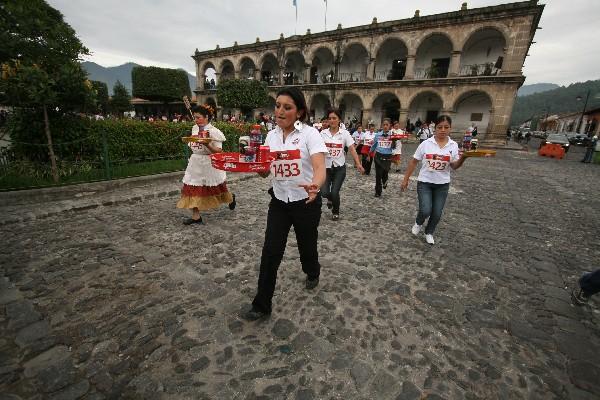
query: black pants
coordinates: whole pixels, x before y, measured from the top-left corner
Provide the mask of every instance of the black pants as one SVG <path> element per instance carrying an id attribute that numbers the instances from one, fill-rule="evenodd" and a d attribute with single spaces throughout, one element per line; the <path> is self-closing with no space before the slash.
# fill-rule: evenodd
<path id="1" fill-rule="evenodd" d="M 311 203 L 306 204 L 306 200 L 286 203 L 275 198 L 270 188 L 272 199 L 269 206 L 265 239 L 262 251 L 257 293 L 252 303 L 255 308 L 266 313 L 270 313 L 272 309 L 272 299 L 276 284 L 277 272 L 285 251 L 289 230 L 293 225 L 296 236 L 302 269 L 309 279 L 314 279 L 320 276 L 320 265 L 318 259 L 317 243 L 322 201 L 320 195 Z"/>
<path id="2" fill-rule="evenodd" d="M 346 165 L 328 168 L 326 170 L 326 180 L 324 185 L 322 188 L 322 197 L 326 198 L 332 202 L 332 214 L 339 214 L 340 204 L 340 193 L 341 187 L 345 179 L 346 175 Z"/>
<path id="3" fill-rule="evenodd" d="M 579 283 L 581 288 L 586 296 L 590 296 L 599 292 L 600 292 L 600 269 L 585 274 L 580 278 Z"/>
<path id="4" fill-rule="evenodd" d="M 372 167 L 373 159 L 368 157 L 370 156 L 369 155 L 363 154 L 361 156 L 361 163 L 365 171 L 365 175 L 370 175 L 371 167 Z M 368 162 L 367 160 L 368 158 Z"/>
<path id="5" fill-rule="evenodd" d="M 380 153 L 376 153 L 375 158 L 376 183 L 375 190 L 375 195 L 381 195 L 382 191 L 382 186 L 387 184 L 388 179 L 389 171 L 391 167 L 391 155 L 381 155 Z"/>

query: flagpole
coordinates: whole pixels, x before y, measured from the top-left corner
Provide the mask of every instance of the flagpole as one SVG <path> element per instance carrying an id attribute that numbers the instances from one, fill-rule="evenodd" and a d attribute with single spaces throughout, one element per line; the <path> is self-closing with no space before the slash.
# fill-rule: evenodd
<path id="1" fill-rule="evenodd" d="M 325 1 L 325 32 L 327 29 L 327 17 L 326 19 L 327 11 L 327 0 L 323 0 Z"/>
<path id="2" fill-rule="evenodd" d="M 297 28 L 298 12 L 298 8 L 296 3 L 295 9 L 296 9 L 295 13 L 296 13 L 295 31 L 295 36 L 297 33 Z"/>

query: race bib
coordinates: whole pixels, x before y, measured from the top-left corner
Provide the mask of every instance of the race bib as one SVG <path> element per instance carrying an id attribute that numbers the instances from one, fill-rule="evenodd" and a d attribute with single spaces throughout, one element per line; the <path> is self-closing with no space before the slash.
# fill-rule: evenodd
<path id="1" fill-rule="evenodd" d="M 387 149 L 391 148 L 392 142 L 391 140 L 387 139 L 381 139 L 381 137 L 378 141 L 378 147 L 382 149 Z"/>
<path id="2" fill-rule="evenodd" d="M 329 155 L 331 158 L 335 158 L 339 157 L 342 153 L 343 149 L 343 145 L 338 143 L 326 142 L 325 144 L 328 150 Z"/>
<path id="3" fill-rule="evenodd" d="M 364 141 L 364 145 L 367 146 L 371 147 L 373 145 L 374 141 L 373 139 L 365 139 Z"/>
<path id="4" fill-rule="evenodd" d="M 432 172 L 440 172 L 444 171 L 448 168 L 450 161 L 450 155 L 426 154 L 424 160 L 426 164 L 428 170 Z"/>
<path id="5" fill-rule="evenodd" d="M 292 150 L 286 151 L 277 152 L 277 158 L 271 164 L 271 172 L 275 180 L 282 181 L 299 179 L 302 174 L 302 164 L 299 150 Z"/>

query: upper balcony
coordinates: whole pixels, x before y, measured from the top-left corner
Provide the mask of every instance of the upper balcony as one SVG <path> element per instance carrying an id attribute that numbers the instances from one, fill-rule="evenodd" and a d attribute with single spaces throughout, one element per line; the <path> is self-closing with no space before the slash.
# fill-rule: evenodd
<path id="1" fill-rule="evenodd" d="M 502 66 L 506 51 L 507 41 L 503 32 L 497 29 L 488 27 L 476 30 L 461 44 L 459 50 L 451 37 L 441 32 L 433 33 L 427 36 L 411 51 L 400 38 L 390 37 L 373 49 L 374 58 L 361 42 L 352 42 L 338 49 L 322 44 L 301 51 L 294 48 L 281 52 L 267 51 L 263 53 L 248 53 L 238 59 L 231 57 L 213 61 L 205 60 L 198 67 L 199 75 L 205 77 L 204 81 L 199 81 L 198 90 L 216 90 L 219 83 L 229 79 L 253 79 L 266 82 L 268 86 L 313 85 L 348 83 L 420 80 L 466 77 L 484 77 L 502 74 Z"/>

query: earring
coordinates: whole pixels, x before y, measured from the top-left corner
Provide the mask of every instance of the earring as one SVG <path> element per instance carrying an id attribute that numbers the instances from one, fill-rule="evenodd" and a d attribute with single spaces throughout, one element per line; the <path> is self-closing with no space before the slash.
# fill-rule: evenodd
<path id="1" fill-rule="evenodd" d="M 296 120 L 294 123 L 294 128 L 299 131 L 302 127 L 303 125 L 301 121 L 300 120 Z"/>

